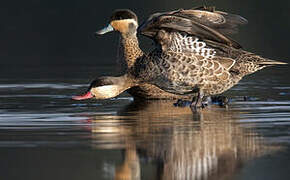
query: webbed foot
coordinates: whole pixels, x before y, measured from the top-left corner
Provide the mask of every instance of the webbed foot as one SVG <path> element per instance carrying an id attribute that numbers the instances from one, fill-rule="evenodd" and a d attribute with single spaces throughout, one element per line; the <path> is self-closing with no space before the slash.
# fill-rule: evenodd
<path id="1" fill-rule="evenodd" d="M 174 106 L 179 107 L 185 107 L 190 106 L 191 108 L 192 109 L 196 111 L 198 109 L 202 109 L 213 104 L 223 107 L 227 107 L 230 101 L 230 99 L 224 96 L 211 96 L 213 97 L 200 98 L 200 99 L 197 97 L 193 97 L 192 101 L 185 100 L 179 99 L 178 99 L 176 103 L 173 104 Z"/>
<path id="2" fill-rule="evenodd" d="M 230 99 L 224 96 L 214 96 L 210 98 L 212 99 L 211 100 L 212 104 L 216 104 L 222 107 L 227 107 L 228 103 L 229 105 Z"/>

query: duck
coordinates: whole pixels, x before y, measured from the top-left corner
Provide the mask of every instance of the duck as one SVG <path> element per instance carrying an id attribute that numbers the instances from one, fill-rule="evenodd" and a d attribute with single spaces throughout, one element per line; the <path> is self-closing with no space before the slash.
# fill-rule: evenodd
<path id="1" fill-rule="evenodd" d="M 120 57 L 119 62 L 122 68 L 121 72 L 126 72 L 129 68 L 133 66 L 137 58 L 141 57 L 145 53 L 139 48 L 139 40 L 135 37 L 126 36 L 124 33 L 120 33 Z M 133 87 L 125 91 L 127 92 L 136 99 L 189 99 L 191 96 L 182 96 L 167 92 L 162 90 L 156 86 L 147 83 L 143 83 L 138 86 Z M 209 19 L 217 13 L 228 14 L 220 11 L 215 11 L 213 7 L 208 7 L 202 6 L 200 7 L 195 7 L 191 9 L 191 16 L 203 23 L 204 25 L 210 24 Z M 225 18 L 231 26 L 230 29 L 228 26 L 226 34 L 233 34 L 237 32 L 237 26 L 246 24 L 247 20 L 237 15 L 230 15 L 237 17 L 235 21 L 231 20 L 231 22 L 227 17 Z M 135 19 L 135 22 L 138 22 L 138 18 L 132 11 L 128 13 L 129 17 L 131 13 L 131 18 Z M 98 35 L 102 35 L 106 33 L 105 27 L 103 30 L 95 32 Z M 119 15 L 116 13 L 111 16 L 112 19 Z M 126 13 L 126 9 L 123 13 L 124 14 Z M 172 11 L 167 13 L 173 13 Z"/>
<path id="2" fill-rule="evenodd" d="M 106 91 L 109 95 L 104 96 L 104 98 L 110 98 L 133 87 L 137 87 L 144 84 L 155 86 L 164 91 L 170 93 L 180 96 L 188 96 L 192 97 L 191 108 L 194 109 L 204 108 L 203 99 L 209 96 L 221 94 L 234 86 L 245 76 L 253 73 L 269 66 L 286 64 L 288 63 L 268 59 L 247 51 L 243 50 L 240 44 L 229 37 L 228 35 L 236 31 L 238 25 L 246 23 L 246 20 L 240 16 L 227 13 L 213 9 L 191 9 L 185 10 L 181 9 L 173 11 L 153 14 L 139 26 L 136 14 L 130 10 L 122 9 L 114 12 L 107 27 L 97 32 L 99 34 L 104 34 L 113 31 L 119 32 L 123 38 L 123 42 L 125 58 L 128 63 L 128 70 L 124 75 L 115 78 L 111 77 L 101 78 L 101 84 L 98 79 L 92 83 L 85 95 L 73 97 L 77 100 L 99 97 L 96 91 L 101 92 Z M 143 35 L 152 39 L 155 44 L 154 49 L 148 53 L 143 53 L 139 46 L 137 33 Z"/>

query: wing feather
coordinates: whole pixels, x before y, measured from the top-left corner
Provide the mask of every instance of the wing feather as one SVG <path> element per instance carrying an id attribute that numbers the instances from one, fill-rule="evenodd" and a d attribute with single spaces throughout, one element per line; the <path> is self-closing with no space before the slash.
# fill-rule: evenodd
<path id="1" fill-rule="evenodd" d="M 152 39 L 158 43 L 165 40 L 157 36 L 160 31 L 163 30 L 169 33 L 174 32 L 183 32 L 201 39 L 214 41 L 231 46 L 237 48 L 242 48 L 239 44 L 229 37 L 227 35 L 237 32 L 238 25 L 242 25 L 248 23 L 245 19 L 238 15 L 230 14 L 225 12 L 212 10 L 213 9 L 199 8 L 194 8 L 196 9 L 184 10 L 182 9 L 168 12 L 160 13 L 156 13 L 150 16 L 145 22 L 140 25 L 138 29 L 139 33 L 148 37 Z M 163 45 L 162 43 L 159 44 Z"/>

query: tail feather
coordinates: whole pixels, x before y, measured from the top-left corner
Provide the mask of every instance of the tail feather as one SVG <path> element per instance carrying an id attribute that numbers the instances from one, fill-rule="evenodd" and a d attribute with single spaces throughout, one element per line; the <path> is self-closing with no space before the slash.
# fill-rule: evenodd
<path id="1" fill-rule="evenodd" d="M 274 60 L 268 59 L 263 59 L 263 61 L 259 61 L 258 64 L 261 65 L 284 65 L 289 63 Z"/>
<path id="2" fill-rule="evenodd" d="M 236 61 L 237 63 L 230 69 L 234 72 L 239 72 L 237 73 L 241 76 L 244 76 L 255 72 L 260 70 L 266 67 L 276 65 L 284 65 L 289 63 L 273 60 L 269 59 L 258 56 L 259 55 L 245 53 L 244 55 L 240 57 L 241 58 Z"/>

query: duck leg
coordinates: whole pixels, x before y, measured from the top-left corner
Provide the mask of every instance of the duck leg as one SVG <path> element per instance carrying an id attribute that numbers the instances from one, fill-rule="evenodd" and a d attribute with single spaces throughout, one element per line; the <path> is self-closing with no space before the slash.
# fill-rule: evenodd
<path id="1" fill-rule="evenodd" d="M 202 101 L 204 96 L 203 92 L 199 90 L 197 96 L 195 97 L 193 97 L 192 101 L 190 106 L 192 110 L 196 110 L 200 108 L 204 108 L 206 106 L 202 103 L 204 102 Z"/>

